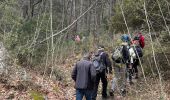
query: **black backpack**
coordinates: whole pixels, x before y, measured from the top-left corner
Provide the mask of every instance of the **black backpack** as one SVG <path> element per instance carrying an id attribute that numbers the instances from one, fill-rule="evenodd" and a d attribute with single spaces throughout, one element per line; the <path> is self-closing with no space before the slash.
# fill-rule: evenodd
<path id="1" fill-rule="evenodd" d="M 124 63 L 128 63 L 126 62 L 130 60 L 130 59 L 129 46 L 125 45 L 123 45 L 122 52 L 123 59 L 122 62 Z"/>
<path id="2" fill-rule="evenodd" d="M 106 70 L 106 66 L 104 64 L 102 57 L 101 57 L 104 52 L 99 53 L 101 54 L 95 55 L 95 57 L 93 59 L 93 64 L 97 72 L 97 73 L 102 72 L 105 68 Z"/>
<path id="3" fill-rule="evenodd" d="M 136 56 L 137 59 L 139 57 L 137 56 L 142 57 L 143 57 L 143 52 L 141 47 L 139 46 L 134 46 L 134 49 Z"/>

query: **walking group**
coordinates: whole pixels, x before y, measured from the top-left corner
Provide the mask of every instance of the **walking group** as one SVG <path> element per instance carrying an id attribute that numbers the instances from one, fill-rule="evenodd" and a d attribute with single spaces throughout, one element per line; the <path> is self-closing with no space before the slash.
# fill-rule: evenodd
<path id="1" fill-rule="evenodd" d="M 138 67 L 140 64 L 140 59 L 143 55 L 143 49 L 145 45 L 144 39 L 145 40 L 144 36 L 139 32 L 132 38 L 131 36 L 127 34 L 123 34 L 121 37 L 121 41 L 122 41 L 121 45 L 120 45 L 114 49 L 113 53 L 111 54 L 112 62 L 111 61 L 107 52 L 106 54 L 105 47 L 103 46 L 99 46 L 95 53 L 91 53 L 87 52 L 83 54 L 83 58 L 79 61 L 76 63 L 71 76 L 72 78 L 75 82 L 76 96 L 76 100 L 82 100 L 85 95 L 86 100 L 95 100 L 97 99 L 98 89 L 100 81 L 101 79 L 102 85 L 102 98 L 104 99 L 108 97 L 108 95 L 115 97 L 114 96 L 116 90 L 120 95 L 125 96 L 126 96 L 127 92 L 127 84 L 132 85 L 134 84 L 132 80 L 133 78 L 137 79 L 139 78 L 138 73 Z M 107 92 L 108 86 L 109 81 L 107 76 L 112 74 L 112 67 L 114 71 L 114 76 L 111 81 L 111 85 L 109 91 L 110 92 Z"/>

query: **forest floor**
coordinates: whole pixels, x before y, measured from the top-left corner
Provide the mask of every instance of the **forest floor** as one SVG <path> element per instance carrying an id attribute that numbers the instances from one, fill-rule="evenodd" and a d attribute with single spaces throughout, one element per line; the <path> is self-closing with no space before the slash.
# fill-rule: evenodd
<path id="1" fill-rule="evenodd" d="M 30 77 L 29 81 L 20 81 L 20 80 L 16 78 L 15 80 L 8 82 L 5 78 L 1 77 L 0 82 L 0 100 L 47 100 L 75 100 L 75 94 L 74 83 L 71 78 L 71 73 L 72 69 L 71 65 L 69 68 L 67 64 L 65 64 L 64 66 L 63 64 L 62 70 L 67 69 L 65 73 L 66 75 L 67 81 L 61 82 L 63 81 L 58 81 L 47 78 L 48 77 L 43 78 L 43 76 L 38 74 L 36 74 L 33 72 L 29 72 Z M 136 80 L 134 78 L 134 85 L 128 85 L 127 90 L 128 92 L 126 97 L 122 97 L 118 92 L 116 92 L 114 98 L 112 97 L 107 98 L 109 99 L 102 99 L 100 91 L 101 91 L 101 87 L 99 90 L 98 96 L 97 100 L 143 100 L 170 100 L 170 81 L 164 81 L 162 85 L 164 90 L 163 95 L 165 95 L 166 99 L 162 99 L 160 96 L 161 91 L 160 87 L 159 82 L 160 81 L 155 78 L 147 78 L 147 85 L 145 82 L 142 76 L 143 75 L 140 75 L 140 79 Z"/>

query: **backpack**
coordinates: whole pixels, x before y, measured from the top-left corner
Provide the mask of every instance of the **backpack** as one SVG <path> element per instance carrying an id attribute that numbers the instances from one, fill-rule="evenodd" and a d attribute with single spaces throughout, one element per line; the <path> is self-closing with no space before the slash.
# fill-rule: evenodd
<path id="1" fill-rule="evenodd" d="M 123 45 L 122 52 L 122 59 L 123 57 L 122 62 L 124 63 L 128 63 L 130 59 L 130 55 L 129 50 L 130 47 L 127 45 Z"/>
<path id="2" fill-rule="evenodd" d="M 142 47 L 140 48 L 144 48 L 145 44 L 145 37 L 142 35 L 140 35 L 139 38 L 139 45 Z"/>
<path id="3" fill-rule="evenodd" d="M 121 46 L 115 49 L 115 51 L 113 53 L 112 57 L 113 61 L 115 61 L 117 63 L 126 63 L 130 58 L 129 47 L 124 45 L 122 46 Z"/>
<path id="4" fill-rule="evenodd" d="M 143 57 L 143 52 L 141 47 L 139 46 L 134 46 L 134 49 L 136 56 L 137 59 L 139 57 L 137 56 L 142 57 Z"/>
<path id="5" fill-rule="evenodd" d="M 103 59 L 101 57 L 104 52 L 99 53 L 101 54 L 95 55 L 95 57 L 93 59 L 93 64 L 97 72 L 102 72 L 105 68 L 106 70 L 106 67 L 103 62 Z"/>
<path id="6" fill-rule="evenodd" d="M 122 52 L 123 46 L 119 46 L 121 47 L 117 47 L 114 51 L 112 55 L 112 60 L 116 62 L 117 63 L 121 63 L 122 57 Z"/>

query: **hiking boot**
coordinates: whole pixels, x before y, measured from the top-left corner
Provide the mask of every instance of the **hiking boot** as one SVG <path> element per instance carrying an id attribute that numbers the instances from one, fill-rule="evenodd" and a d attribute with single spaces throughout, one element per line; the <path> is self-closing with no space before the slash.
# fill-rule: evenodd
<path id="1" fill-rule="evenodd" d="M 101 99 L 107 99 L 107 95 L 105 95 L 101 97 L 103 98 Z"/>
<path id="2" fill-rule="evenodd" d="M 114 97 L 114 91 L 113 90 L 109 92 L 110 96 Z"/>
<path id="3" fill-rule="evenodd" d="M 102 94 L 102 98 L 105 99 L 107 98 L 107 94 Z"/>
<path id="4" fill-rule="evenodd" d="M 127 93 L 126 89 L 121 89 L 121 94 L 124 98 L 125 97 Z"/>
<path id="5" fill-rule="evenodd" d="M 138 79 L 139 78 L 137 73 L 136 75 L 135 73 L 135 79 Z"/>
<path id="6" fill-rule="evenodd" d="M 140 77 L 136 76 L 135 79 L 138 79 Z"/>

